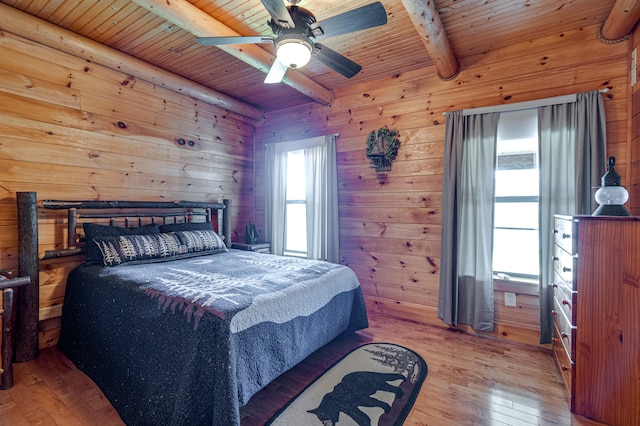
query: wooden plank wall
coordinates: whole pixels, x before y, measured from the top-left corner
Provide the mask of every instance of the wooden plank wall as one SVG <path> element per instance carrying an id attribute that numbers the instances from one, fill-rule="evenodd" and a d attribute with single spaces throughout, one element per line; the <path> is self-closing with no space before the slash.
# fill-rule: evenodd
<path id="1" fill-rule="evenodd" d="M 183 95 L 28 40 L 4 31 L 0 39 L 0 270 L 15 270 L 17 266 L 17 245 L 15 193 L 19 191 L 36 191 L 39 199 L 126 200 L 157 201 L 187 200 L 215 202 L 230 197 L 234 207 L 232 226 L 234 234 L 242 232 L 252 209 L 252 190 L 254 122 Z M 66 274 L 84 258 L 80 257 L 42 262 L 40 276 L 40 347 L 51 345 L 57 341 L 60 310 L 64 295 Z M 40 212 L 40 250 L 60 248 L 65 244 L 66 235 L 60 226 L 65 219 L 58 214 Z M 178 143 L 179 138 L 186 140 L 184 146 Z"/>
<path id="2" fill-rule="evenodd" d="M 629 208 L 630 213 L 636 216 L 640 216 L 640 82 L 640 57 L 636 57 L 636 68 L 630 70 L 630 81 L 631 79 L 631 73 L 635 74 L 636 83 L 631 88 L 631 107 L 629 108 L 631 117 L 631 123 L 629 127 L 630 140 L 629 149 L 629 163 L 631 166 L 628 180 L 623 179 L 622 184 L 628 186 L 630 195 Z M 630 50 L 636 50 L 636 54 L 640 56 L 640 31 L 637 27 L 633 34 Z"/>
<path id="3" fill-rule="evenodd" d="M 611 89 L 604 95 L 607 120 L 608 155 L 617 156 L 618 170 L 626 178 L 629 172 L 627 151 L 629 42 L 606 45 L 596 39 L 596 27 L 588 27 L 581 30 L 552 35 L 498 50 L 479 54 L 463 61 L 461 75 L 450 81 L 439 80 L 433 67 L 338 91 L 333 106 L 327 107 L 311 104 L 267 114 L 265 122 L 256 130 L 256 172 L 255 222 L 262 231 L 264 223 L 264 187 L 261 182 L 264 175 L 264 144 L 338 133 L 338 156 L 341 262 L 351 267 L 357 274 L 365 290 L 368 309 L 379 313 L 426 323 L 442 324 L 437 316 L 441 226 L 443 147 L 446 111 L 517 102 L 606 88 Z M 502 293 L 496 292 L 497 327 L 494 334 L 503 338 L 538 344 L 539 312 L 537 296 L 518 294 L 518 307 L 504 308 Z M 385 179 L 378 179 L 365 158 L 366 134 L 384 125 L 395 128 L 400 132 L 401 146 L 398 159 Z"/>

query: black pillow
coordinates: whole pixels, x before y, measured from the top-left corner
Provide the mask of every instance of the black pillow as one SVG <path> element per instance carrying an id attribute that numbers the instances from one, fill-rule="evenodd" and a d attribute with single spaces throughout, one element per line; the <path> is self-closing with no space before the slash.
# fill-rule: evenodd
<path id="1" fill-rule="evenodd" d="M 158 233 L 160 234 L 140 235 L 126 235 L 114 237 L 97 237 L 93 241 L 100 251 L 102 256 L 104 266 L 115 266 L 127 263 L 130 264 L 147 263 L 160 260 L 165 260 L 174 258 L 178 255 L 186 252 L 187 248 L 182 245 L 180 240 L 175 233 Z"/>
<path id="2" fill-rule="evenodd" d="M 213 230 L 180 231 L 148 235 L 125 235 L 114 237 L 97 237 L 92 241 L 100 249 L 104 266 L 116 266 L 126 264 L 134 264 L 147 263 L 222 253 L 228 251 L 221 238 Z"/>
<path id="3" fill-rule="evenodd" d="M 210 252 L 213 254 L 228 251 L 221 237 L 212 230 L 194 230 L 190 231 L 176 231 L 175 234 L 189 253 L 202 252 Z"/>
<path id="4" fill-rule="evenodd" d="M 107 225 L 102 225 L 88 222 L 83 224 L 83 228 L 85 236 L 87 253 L 86 262 L 94 262 L 103 263 L 103 256 L 97 245 L 93 242 L 95 238 L 102 237 L 118 237 L 124 235 L 143 235 L 156 234 L 160 233 L 160 227 L 156 224 L 151 224 L 140 227 L 127 228 Z"/>
<path id="5" fill-rule="evenodd" d="M 162 232 L 167 232 L 190 231 L 203 230 L 205 231 L 209 230 L 213 230 L 212 223 L 210 222 L 186 222 L 184 223 L 177 223 L 160 225 L 159 229 Z"/>

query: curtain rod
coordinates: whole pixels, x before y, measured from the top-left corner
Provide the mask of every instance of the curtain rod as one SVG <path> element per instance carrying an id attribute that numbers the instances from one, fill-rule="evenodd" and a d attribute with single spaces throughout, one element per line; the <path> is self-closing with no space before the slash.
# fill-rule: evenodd
<path id="1" fill-rule="evenodd" d="M 333 134 L 329 134 L 327 135 L 314 137 L 300 140 L 284 141 L 266 143 L 264 144 L 265 146 L 269 145 L 286 144 L 299 143 L 303 143 L 314 140 L 318 138 L 324 138 L 328 136 L 332 136 L 336 138 L 337 138 L 341 135 L 339 133 L 335 133 Z"/>
<path id="2" fill-rule="evenodd" d="M 576 94 L 569 94 L 571 95 L 566 95 L 529 101 L 525 101 L 516 103 L 496 105 L 484 107 L 471 108 L 462 110 L 463 116 L 495 112 L 502 112 L 536 108 L 541 106 L 545 106 L 571 102 L 575 102 L 576 98 Z M 601 93 L 605 93 L 609 91 L 609 87 L 598 90 Z M 443 111 L 443 115 L 447 114 Z"/>

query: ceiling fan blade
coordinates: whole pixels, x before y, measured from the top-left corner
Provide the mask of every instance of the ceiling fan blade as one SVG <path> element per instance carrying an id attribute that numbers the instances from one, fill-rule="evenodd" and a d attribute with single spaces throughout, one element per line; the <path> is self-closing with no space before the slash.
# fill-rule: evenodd
<path id="1" fill-rule="evenodd" d="M 313 53 L 316 59 L 346 77 L 350 78 L 356 75 L 362 68 L 361 66 L 342 55 L 327 47 L 318 43 L 315 43 L 315 49 Z"/>
<path id="2" fill-rule="evenodd" d="M 229 45 L 227 44 L 248 44 L 271 43 L 274 41 L 273 37 L 267 36 L 233 36 L 229 37 L 201 37 L 196 39 L 198 43 L 204 46 Z"/>
<path id="3" fill-rule="evenodd" d="M 317 39 L 341 35 L 382 25 L 387 24 L 387 15 L 384 6 L 379 2 L 375 2 L 368 5 L 340 14 L 310 25 L 310 28 Z"/>
<path id="4" fill-rule="evenodd" d="M 275 23 L 284 28 L 295 28 L 295 24 L 282 0 L 261 0 L 263 5 L 270 15 Z"/>
<path id="5" fill-rule="evenodd" d="M 281 82 L 288 68 L 286 65 L 279 61 L 276 56 L 276 58 L 265 79 L 264 82 L 268 84 L 277 83 Z"/>

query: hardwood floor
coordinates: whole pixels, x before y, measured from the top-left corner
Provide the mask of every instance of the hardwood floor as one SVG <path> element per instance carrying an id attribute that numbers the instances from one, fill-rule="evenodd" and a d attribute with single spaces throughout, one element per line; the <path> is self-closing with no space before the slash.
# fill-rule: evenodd
<path id="1" fill-rule="evenodd" d="M 600 424 L 571 414 L 560 377 L 547 350 L 493 339 L 473 336 L 439 327 L 423 325 L 370 315 L 370 328 L 347 339 L 331 343 L 279 378 L 253 397 L 241 413 L 243 426 L 261 425 L 317 376 L 354 347 L 372 341 L 396 343 L 408 347 L 421 354 L 428 365 L 428 375 L 405 425 L 596 425 Z M 10 390 L 0 391 L 0 425 L 105 425 L 122 425 L 120 418 L 99 389 L 65 357 L 54 348 L 46 348 L 35 360 L 14 365 L 14 385 Z"/>

